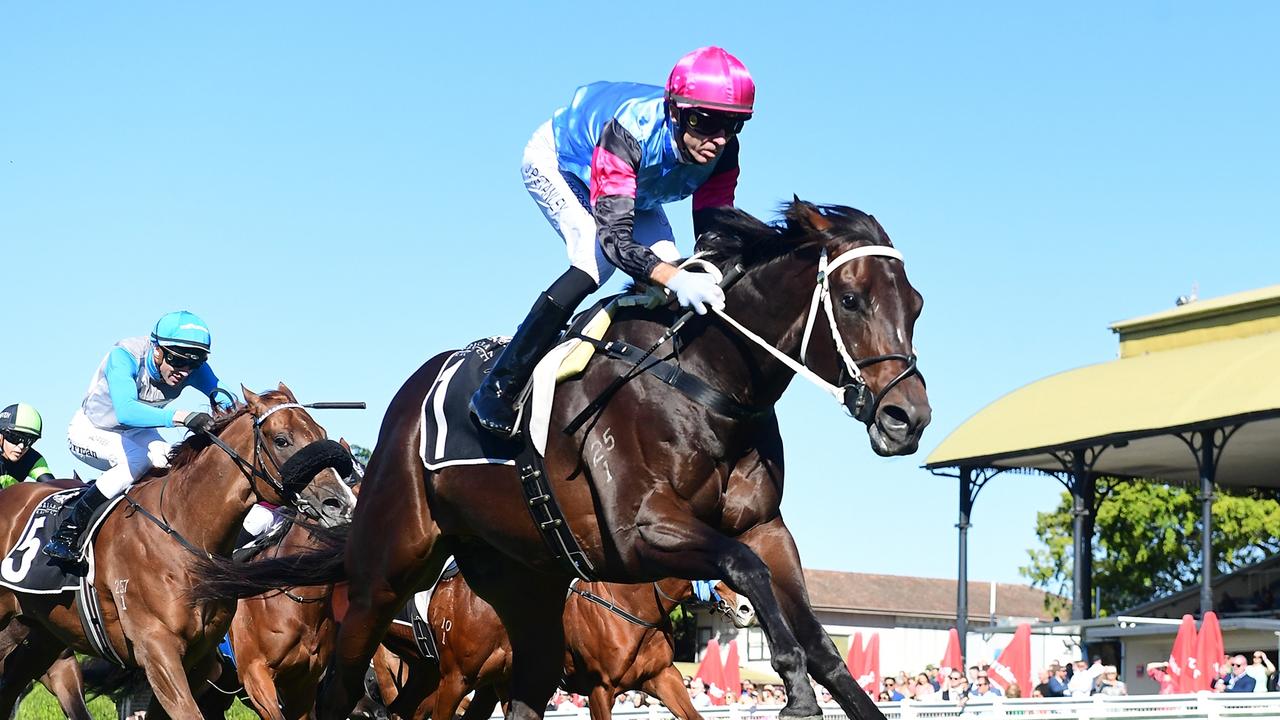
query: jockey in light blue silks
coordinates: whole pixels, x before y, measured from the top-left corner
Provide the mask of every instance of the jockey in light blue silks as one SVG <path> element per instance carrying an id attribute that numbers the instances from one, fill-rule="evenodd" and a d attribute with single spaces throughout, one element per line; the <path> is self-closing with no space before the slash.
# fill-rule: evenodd
<path id="1" fill-rule="evenodd" d="M 80 409 L 75 413 L 68 429 L 69 449 L 78 459 L 105 472 L 80 495 L 44 550 L 52 558 L 75 561 L 77 540 L 96 508 L 125 491 L 152 467 L 165 467 L 170 447 L 157 428 L 183 426 L 195 432 L 208 430 L 214 423 L 209 413 L 166 408 L 188 386 L 207 395 L 218 387 L 218 378 L 207 362 L 212 340 L 206 323 L 190 311 L 177 311 L 162 316 L 150 335 L 123 339 L 104 357 L 94 375 Z"/>

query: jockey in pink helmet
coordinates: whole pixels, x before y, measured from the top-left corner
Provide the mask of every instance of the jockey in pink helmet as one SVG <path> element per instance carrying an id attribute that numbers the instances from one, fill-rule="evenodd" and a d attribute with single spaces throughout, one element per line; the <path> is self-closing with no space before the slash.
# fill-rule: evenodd
<path id="1" fill-rule="evenodd" d="M 743 63 L 720 47 L 703 47 L 682 57 L 671 72 L 666 87 L 629 83 L 598 82 L 578 88 L 572 99 L 537 130 L 525 150 L 522 168 L 526 187 L 547 219 L 565 241 L 571 267 L 542 293 L 470 403 L 471 412 L 482 427 L 499 435 L 515 434 L 515 399 L 527 382 L 537 362 L 555 340 L 578 305 L 619 267 L 635 279 L 668 287 L 680 304 L 701 314 L 724 305 L 723 293 L 709 275 L 678 270 L 672 263 L 680 257 L 662 205 L 692 196 L 695 232 L 701 231 L 705 209 L 733 205 L 738 176 L 738 136 L 754 109 L 755 85 Z"/>

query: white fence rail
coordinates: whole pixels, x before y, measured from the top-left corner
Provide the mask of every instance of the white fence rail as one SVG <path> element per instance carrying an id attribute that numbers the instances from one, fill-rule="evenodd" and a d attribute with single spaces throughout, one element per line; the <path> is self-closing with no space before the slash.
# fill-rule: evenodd
<path id="1" fill-rule="evenodd" d="M 959 718 L 1046 720 L 1069 718 L 1077 720 L 1224 720 L 1238 719 L 1280 720 L 1280 693 L 1204 694 L 1193 695 L 1133 696 L 1122 697 L 1096 696 L 1078 698 L 996 699 L 993 703 L 974 699 L 962 707 L 952 703 L 905 702 L 878 704 L 888 720 L 925 720 Z M 780 708 L 762 708 L 752 711 L 741 708 L 712 707 L 699 710 L 706 720 L 776 720 Z M 669 720 L 674 716 L 661 705 L 641 709 L 614 710 L 613 717 L 617 720 Z M 547 720 L 582 720 L 590 716 L 585 708 L 578 712 L 547 712 Z M 846 716 L 837 707 L 825 706 L 823 720 L 840 720 Z"/>

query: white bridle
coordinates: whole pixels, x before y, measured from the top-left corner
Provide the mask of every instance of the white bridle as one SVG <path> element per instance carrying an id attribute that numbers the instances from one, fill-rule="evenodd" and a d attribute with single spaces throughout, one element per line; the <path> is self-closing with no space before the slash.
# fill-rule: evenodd
<path id="1" fill-rule="evenodd" d="M 850 387 L 866 387 L 858 362 L 849 351 L 838 331 L 831 297 L 829 278 L 839 267 L 854 260 L 870 257 L 882 257 L 904 262 L 902 254 L 892 246 L 868 245 L 847 250 L 829 262 L 827 251 L 823 248 L 820 255 L 815 288 L 813 292 L 801 345 L 799 361 L 784 353 L 720 309 L 714 309 L 715 313 L 747 338 L 764 349 L 789 368 L 830 394 L 847 409 L 846 394 Z M 830 383 L 808 368 L 805 362 L 809 342 L 820 306 L 824 309 L 829 324 L 833 340 L 846 371 L 853 380 L 852 384 L 843 386 Z M 719 281 L 723 280 L 721 271 L 709 262 L 696 256 L 686 261 L 681 268 L 697 264 Z"/>

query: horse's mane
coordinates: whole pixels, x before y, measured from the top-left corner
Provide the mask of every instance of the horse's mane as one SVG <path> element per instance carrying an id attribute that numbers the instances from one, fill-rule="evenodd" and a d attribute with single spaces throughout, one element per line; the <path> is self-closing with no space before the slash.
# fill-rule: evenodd
<path id="1" fill-rule="evenodd" d="M 216 435 L 220 433 L 234 420 L 248 412 L 248 406 L 240 405 L 233 410 L 220 413 L 215 416 L 213 424 L 208 433 L 203 432 L 193 433 L 189 435 L 173 448 L 168 455 L 168 467 L 157 470 L 156 475 L 171 473 L 192 462 L 202 450 L 212 444 L 210 433 Z"/>
<path id="2" fill-rule="evenodd" d="M 696 250 L 722 267 L 737 262 L 749 269 L 792 254 L 802 249 L 835 240 L 860 241 L 870 244 L 889 245 L 888 237 L 873 216 L 853 208 L 839 205 L 816 205 L 797 199 L 781 207 L 782 220 L 768 224 L 742 210 L 734 208 L 720 208 L 706 211 L 707 230 L 699 237 Z M 815 227 L 811 218 L 815 212 L 830 226 L 823 229 Z"/>

